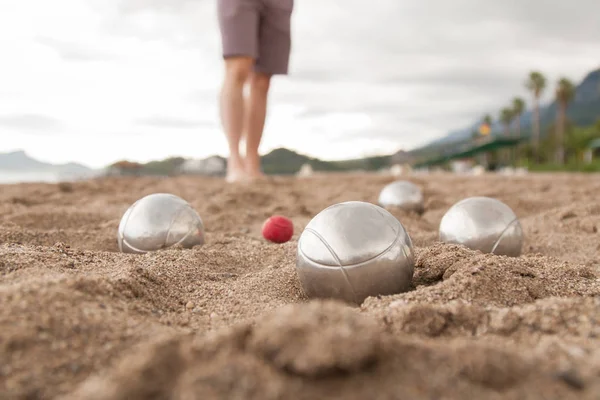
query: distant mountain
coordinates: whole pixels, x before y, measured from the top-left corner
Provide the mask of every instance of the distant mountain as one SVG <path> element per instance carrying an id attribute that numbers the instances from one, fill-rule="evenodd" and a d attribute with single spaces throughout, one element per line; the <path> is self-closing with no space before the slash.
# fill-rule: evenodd
<path id="1" fill-rule="evenodd" d="M 575 98 L 568 108 L 567 115 L 570 121 L 577 125 L 591 125 L 600 118 L 600 68 L 589 73 L 576 88 Z M 429 143 L 429 144 L 413 151 L 415 153 L 423 152 L 429 149 L 439 147 L 447 144 L 466 140 L 470 138 L 473 131 L 477 131 L 481 121 L 476 121 L 470 126 L 451 132 L 446 136 Z M 544 129 L 554 123 L 556 116 L 557 103 L 554 101 L 540 108 L 540 115 L 542 130 L 542 134 L 546 133 Z M 530 109 L 521 116 L 520 121 L 524 131 L 528 130 L 532 123 L 533 114 Z M 503 130 L 502 125 L 497 121 L 491 126 L 493 135 L 499 135 Z M 552 86 L 547 90 L 555 90 Z"/>
<path id="2" fill-rule="evenodd" d="M 30 171 L 43 169 L 49 166 L 42 162 L 36 160 L 30 157 L 23 151 L 13 151 L 15 152 L 4 153 L 0 154 L 0 169 L 7 170 Z"/>
<path id="3" fill-rule="evenodd" d="M 414 160 L 414 159 L 413 155 L 409 152 L 402 150 L 397 151 L 397 152 L 390 156 L 390 163 L 395 164 L 411 164 Z"/>
<path id="4" fill-rule="evenodd" d="M 15 152 L 0 153 L 0 183 L 27 182 L 35 181 L 46 182 L 54 182 L 66 180 L 84 179 L 95 175 L 96 171 L 83 165 L 77 163 L 53 164 L 39 161 L 29 156 L 23 151 L 13 151 Z"/>
<path id="5" fill-rule="evenodd" d="M 93 169 L 77 163 L 53 164 L 39 161 L 27 155 L 25 151 L 13 151 L 15 152 L 0 153 L 0 170 L 24 172 L 43 171 L 58 171 L 68 173 L 80 173 L 91 172 Z"/>
<path id="6" fill-rule="evenodd" d="M 141 163 L 122 160 L 99 170 L 94 170 L 79 164 L 73 163 L 57 165 L 42 162 L 29 157 L 23 150 L 9 153 L 0 154 L 0 183 L 7 183 L 31 181 L 42 181 L 51 182 L 99 176 L 169 176 L 183 174 L 190 174 L 219 176 L 225 174 L 226 166 L 226 159 L 219 156 L 212 156 L 205 159 L 187 159 L 180 157 L 171 157 L 146 163 Z M 390 166 L 390 163 L 408 163 L 413 158 L 409 152 L 400 151 L 392 155 L 387 155 L 337 161 L 326 161 L 312 157 L 284 148 L 277 148 L 261 157 L 263 171 L 267 174 L 287 175 L 296 174 L 304 164 L 310 165 L 314 171 L 331 172 L 354 171 L 352 170 L 376 171 Z"/>
<path id="7" fill-rule="evenodd" d="M 302 165 L 306 164 L 310 164 L 314 171 L 325 170 L 334 170 L 335 168 L 331 163 L 307 156 L 285 148 L 278 148 L 261 157 L 261 161 L 263 170 L 266 174 L 294 174 L 299 171 Z"/>
<path id="8" fill-rule="evenodd" d="M 304 164 L 310 165 L 314 171 L 339 171 L 362 170 L 373 171 L 389 166 L 391 156 L 379 156 L 339 161 L 324 161 L 317 158 L 307 156 L 285 148 L 278 148 L 260 157 L 263 171 L 267 174 L 285 175 L 296 174 Z M 130 175 L 138 176 L 143 175 L 151 175 L 166 176 L 182 174 L 189 174 L 219 176 L 225 174 L 227 161 L 224 157 L 212 156 L 205 159 L 186 159 L 179 157 L 172 157 L 162 160 L 149 162 L 144 164 L 127 161 L 119 161 L 107 167 L 104 171 L 105 175 L 119 176 Z"/>
<path id="9" fill-rule="evenodd" d="M 263 171 L 267 174 L 296 174 L 304 164 L 310 165 L 314 171 L 325 171 L 336 172 L 357 170 L 374 171 L 389 166 L 391 156 L 376 156 L 357 159 L 353 159 L 337 161 L 326 161 L 304 155 L 285 148 L 278 148 L 261 157 Z"/>

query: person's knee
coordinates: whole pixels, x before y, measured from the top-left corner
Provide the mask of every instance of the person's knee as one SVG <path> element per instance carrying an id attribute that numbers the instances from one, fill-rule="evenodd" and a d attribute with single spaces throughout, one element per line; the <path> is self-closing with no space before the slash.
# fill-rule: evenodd
<path id="1" fill-rule="evenodd" d="M 269 91 L 271 76 L 263 73 L 255 72 L 250 75 L 250 82 L 252 90 L 256 92 L 261 94 L 265 94 Z"/>
<path id="2" fill-rule="evenodd" d="M 228 79 L 242 85 L 247 81 L 250 75 L 253 64 L 253 60 L 249 58 L 243 58 L 231 58 L 226 61 L 226 74 Z"/>

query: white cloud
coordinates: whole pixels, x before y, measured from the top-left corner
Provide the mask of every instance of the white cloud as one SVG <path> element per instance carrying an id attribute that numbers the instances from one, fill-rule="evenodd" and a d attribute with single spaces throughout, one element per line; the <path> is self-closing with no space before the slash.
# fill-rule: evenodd
<path id="1" fill-rule="evenodd" d="M 597 22 L 600 6 L 597 0 L 580 0 L 577 5 L 551 0 L 488 2 L 469 0 L 416 2 L 403 0 L 381 0 L 370 6 L 363 0 L 296 0 L 293 21 L 293 50 L 290 76 L 274 79 L 262 151 L 283 146 L 322 158 L 337 159 L 414 147 L 469 124 L 485 112 L 495 113 L 516 94 L 529 98 L 522 83 L 530 68 L 543 70 L 552 83 L 563 74 L 577 81 L 598 64 L 600 26 Z M 216 153 L 226 155 L 226 142 L 219 128 L 217 97 L 223 74 L 215 0 L 17 0 L 0 3 L 0 52 L 3 58 L 0 80 L 0 151 L 23 148 L 33 156 L 53 162 L 79 161 L 95 167 L 124 158 L 143 161 L 175 155 L 202 157 Z M 44 131 L 42 121 L 56 121 L 51 130 Z M 36 125 L 36 132 L 22 126 L 29 120 Z"/>

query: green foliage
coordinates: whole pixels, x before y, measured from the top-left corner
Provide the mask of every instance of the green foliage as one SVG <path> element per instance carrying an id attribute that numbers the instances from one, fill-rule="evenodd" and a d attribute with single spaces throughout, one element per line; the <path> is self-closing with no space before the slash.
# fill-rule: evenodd
<path id="1" fill-rule="evenodd" d="M 571 102 L 575 95 L 575 85 L 569 79 L 565 78 L 561 78 L 558 82 L 556 92 L 556 98 L 557 102 L 565 105 Z"/>
<path id="2" fill-rule="evenodd" d="M 565 144 L 566 162 L 563 169 L 567 171 L 592 170 L 596 170 L 594 166 L 588 168 L 584 161 L 584 155 L 593 140 L 600 138 L 600 126 L 579 127 L 568 123 L 566 127 L 565 138 Z M 519 156 L 523 158 L 522 163 L 532 170 L 543 170 L 547 171 L 556 170 L 561 170 L 560 166 L 554 160 L 555 150 L 558 144 L 555 135 L 547 134 L 544 139 L 540 142 L 539 161 L 539 165 L 532 162 L 533 158 L 533 147 L 529 144 L 523 146 Z M 555 128 L 553 124 L 547 128 L 549 132 L 553 132 Z"/>
<path id="3" fill-rule="evenodd" d="M 512 109 L 507 107 L 506 107 L 501 110 L 500 114 L 499 119 L 502 123 L 506 125 L 510 124 L 510 123 L 514 117 L 514 113 Z"/>
<path id="4" fill-rule="evenodd" d="M 570 162 L 565 164 L 547 163 L 537 164 L 533 163 L 528 165 L 526 164 L 523 166 L 527 166 L 529 171 L 534 172 L 586 172 L 591 173 L 596 172 L 600 172 L 600 161 L 594 161 L 589 164 L 585 164 Z"/>
<path id="5" fill-rule="evenodd" d="M 264 172 L 268 174 L 280 174 L 285 175 L 297 173 L 304 164 L 309 164 L 316 171 L 338 172 L 343 171 L 358 170 L 375 171 L 390 165 L 391 156 L 377 156 L 351 160 L 337 161 L 324 161 L 306 156 L 284 148 L 274 150 L 268 154 L 262 157 L 262 167 Z"/>
<path id="6" fill-rule="evenodd" d="M 389 166 L 390 164 L 391 156 L 375 156 L 361 159 L 349 160 L 332 162 L 328 163 L 333 165 L 336 170 L 357 170 L 376 171 Z"/>
<path id="7" fill-rule="evenodd" d="M 297 173 L 302 165 L 306 163 L 310 164 L 314 170 L 328 170 L 329 166 L 324 162 L 292 151 L 284 148 L 279 148 L 262 157 L 262 165 L 263 171 L 267 174 L 280 174 L 284 175 Z"/>
<path id="8" fill-rule="evenodd" d="M 500 112 L 499 118 L 500 122 L 504 125 L 505 133 L 506 136 L 510 135 L 510 125 L 513 120 L 515 116 L 514 110 L 513 109 L 509 107 L 504 107 Z"/>
<path id="9" fill-rule="evenodd" d="M 518 97 L 515 97 L 512 102 L 512 109 L 515 116 L 518 117 L 522 115 L 525 109 L 525 102 L 522 98 Z"/>
<path id="10" fill-rule="evenodd" d="M 173 175 L 177 173 L 177 169 L 182 165 L 185 159 L 181 157 L 172 157 L 161 161 L 152 161 L 143 165 L 142 169 L 142 173 L 146 175 L 159 175 L 164 176 L 169 175 Z"/>
<path id="11" fill-rule="evenodd" d="M 539 98 L 545 89 L 547 84 L 547 80 L 541 72 L 537 71 L 532 71 L 529 75 L 527 81 L 525 82 L 525 86 L 528 90 L 532 92 L 536 98 Z"/>
<path id="12" fill-rule="evenodd" d="M 568 149 L 575 150 L 579 151 L 587 149 L 590 143 L 595 139 L 600 138 L 600 130 L 593 126 L 589 127 L 576 127 L 570 126 L 567 132 L 566 145 Z"/>

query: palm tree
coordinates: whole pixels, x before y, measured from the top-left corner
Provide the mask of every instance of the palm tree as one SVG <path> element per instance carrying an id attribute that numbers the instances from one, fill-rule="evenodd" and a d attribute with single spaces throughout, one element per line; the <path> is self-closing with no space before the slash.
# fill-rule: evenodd
<path id="1" fill-rule="evenodd" d="M 532 138 L 535 158 L 538 158 L 540 135 L 540 123 L 539 100 L 546 86 L 546 79 L 543 74 L 538 71 L 531 71 L 525 84 L 526 88 L 533 94 L 533 99 L 534 117 L 532 122 L 533 124 L 533 136 Z"/>
<path id="2" fill-rule="evenodd" d="M 520 119 L 525 109 L 525 101 L 521 98 L 516 96 L 513 100 L 512 105 L 512 109 L 517 123 L 516 126 L 516 134 L 517 138 L 520 138 L 521 134 L 521 123 Z"/>
<path id="3" fill-rule="evenodd" d="M 506 107 L 501 110 L 499 118 L 500 122 L 504 125 L 504 134 L 507 138 L 511 136 L 510 126 L 512 122 L 514 117 L 514 113 L 513 109 L 509 107 Z"/>
<path id="4" fill-rule="evenodd" d="M 513 109 L 510 107 L 505 107 L 500 111 L 499 121 L 503 124 L 504 128 L 504 135 L 507 139 L 512 136 L 511 131 L 511 125 L 515 115 Z M 508 152 L 501 152 L 500 156 L 503 160 L 508 162 L 513 163 L 515 156 L 514 151 L 508 150 Z"/>
<path id="5" fill-rule="evenodd" d="M 575 95 L 575 86 L 568 78 L 561 78 L 558 82 L 556 90 L 557 115 L 556 126 L 557 154 L 557 159 L 558 163 L 563 164 L 564 162 L 564 148 L 565 142 L 564 137 L 566 125 L 566 113 L 568 105 L 573 99 Z"/>
<path id="6" fill-rule="evenodd" d="M 490 114 L 486 114 L 483 119 L 483 123 L 489 126 L 491 126 L 492 122 L 492 118 Z"/>

